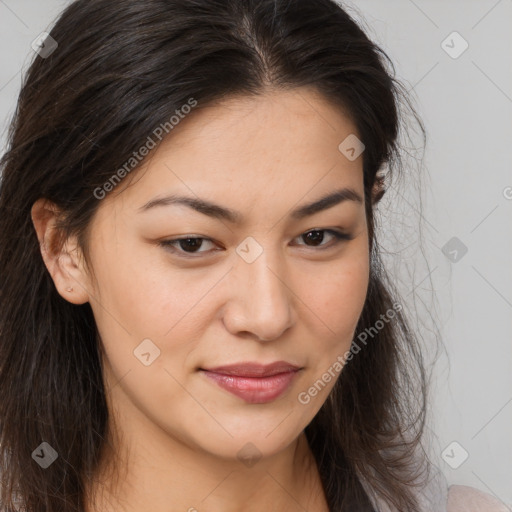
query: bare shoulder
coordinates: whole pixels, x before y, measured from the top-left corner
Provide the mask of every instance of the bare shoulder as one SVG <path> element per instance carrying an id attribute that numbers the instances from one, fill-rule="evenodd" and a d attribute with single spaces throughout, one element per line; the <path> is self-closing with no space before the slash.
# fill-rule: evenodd
<path id="1" fill-rule="evenodd" d="M 510 508 L 493 496 L 475 488 L 461 485 L 453 485 L 449 487 L 447 508 L 447 512 L 511 512 Z"/>

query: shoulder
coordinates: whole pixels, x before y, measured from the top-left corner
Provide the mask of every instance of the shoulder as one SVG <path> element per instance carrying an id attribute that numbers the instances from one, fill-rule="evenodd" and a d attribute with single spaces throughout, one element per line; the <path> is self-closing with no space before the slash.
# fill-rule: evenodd
<path id="1" fill-rule="evenodd" d="M 510 512 L 510 508 L 491 495 L 471 487 L 460 485 L 453 485 L 449 487 L 448 494 L 447 512 Z"/>

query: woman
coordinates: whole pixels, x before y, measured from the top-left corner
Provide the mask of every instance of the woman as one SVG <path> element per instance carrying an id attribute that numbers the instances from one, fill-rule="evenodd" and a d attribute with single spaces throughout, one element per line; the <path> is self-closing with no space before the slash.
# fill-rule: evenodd
<path id="1" fill-rule="evenodd" d="M 348 511 L 501 510 L 499 502 L 475 490 L 452 487 L 447 497 L 444 479 L 422 455 L 420 442 L 425 420 L 425 379 L 419 347 L 380 261 L 374 221 L 375 208 L 385 191 L 381 168 L 400 171 L 399 102 L 403 89 L 384 67 L 385 55 L 338 5 L 329 0 L 77 0 L 62 13 L 27 74 L 11 129 L 9 151 L 3 156 L 0 198 L 1 337 L 1 445 L 4 467 L 1 497 L 3 510 L 57 511 L 272 510 Z"/>

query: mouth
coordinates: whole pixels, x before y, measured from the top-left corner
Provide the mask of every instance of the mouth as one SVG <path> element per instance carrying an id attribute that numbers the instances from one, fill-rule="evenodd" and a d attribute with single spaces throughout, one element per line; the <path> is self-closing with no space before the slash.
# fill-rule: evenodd
<path id="1" fill-rule="evenodd" d="M 254 363 L 242 363 L 212 368 L 200 368 L 201 372 L 218 386 L 249 403 L 258 404 L 271 402 L 283 394 L 290 386 L 293 380 L 302 368 L 283 361 L 266 365 Z"/>

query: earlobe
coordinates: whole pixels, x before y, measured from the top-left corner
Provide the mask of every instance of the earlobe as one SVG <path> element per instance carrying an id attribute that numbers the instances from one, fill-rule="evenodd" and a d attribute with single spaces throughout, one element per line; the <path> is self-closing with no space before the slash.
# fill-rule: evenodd
<path id="1" fill-rule="evenodd" d="M 89 301 L 89 295 L 87 291 L 87 281 L 78 257 L 78 245 L 75 237 L 70 237 L 62 243 L 59 239 L 59 233 L 55 226 L 60 211 L 55 204 L 45 199 L 40 199 L 33 204 L 31 211 L 31 217 L 39 242 L 42 258 L 53 280 L 58 293 L 66 300 L 74 304 L 82 304 Z"/>

